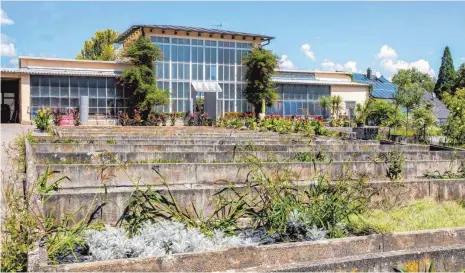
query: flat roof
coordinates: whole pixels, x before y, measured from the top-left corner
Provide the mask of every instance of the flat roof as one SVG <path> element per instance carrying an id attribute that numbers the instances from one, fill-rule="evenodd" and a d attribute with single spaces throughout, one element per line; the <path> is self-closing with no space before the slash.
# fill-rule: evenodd
<path id="1" fill-rule="evenodd" d="M 118 61 L 112 61 L 94 60 L 83 60 L 75 59 L 57 58 L 51 58 L 24 56 L 19 56 L 18 59 L 26 59 L 45 60 L 58 61 L 77 62 L 98 63 L 102 63 L 121 64 L 127 64 L 126 62 Z"/>
<path id="2" fill-rule="evenodd" d="M 336 74 L 351 75 L 352 73 L 353 72 L 335 71 L 326 71 L 310 70 L 306 70 L 280 69 L 276 69 L 277 72 L 281 72 L 298 73 L 317 73 L 332 74 Z"/>
<path id="3" fill-rule="evenodd" d="M 257 37 L 264 41 L 274 39 L 275 37 L 264 35 L 251 33 L 231 31 L 219 29 L 212 29 L 206 28 L 185 26 L 169 25 L 134 25 L 122 33 L 118 35 L 118 36 L 115 42 L 120 43 L 126 39 L 130 35 L 135 31 L 142 28 L 155 28 L 165 30 L 183 31 L 190 32 L 195 32 L 213 34 L 217 34 L 238 36 L 242 36 Z"/>
<path id="4" fill-rule="evenodd" d="M 3 73 L 21 74 L 40 75 L 64 76 L 82 76 L 105 77 L 117 77 L 121 75 L 121 72 L 114 72 L 103 70 L 85 70 L 69 69 L 47 68 L 0 68 L 0 72 Z"/>

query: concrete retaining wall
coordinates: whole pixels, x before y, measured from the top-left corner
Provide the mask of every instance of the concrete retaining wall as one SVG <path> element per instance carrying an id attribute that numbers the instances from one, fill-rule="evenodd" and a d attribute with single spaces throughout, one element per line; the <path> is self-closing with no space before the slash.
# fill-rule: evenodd
<path id="1" fill-rule="evenodd" d="M 102 185 L 101 175 L 102 171 L 106 177 L 105 184 L 110 187 L 133 186 L 132 180 L 139 180 L 147 185 L 160 185 L 165 179 L 170 185 L 183 184 L 194 184 L 211 183 L 224 180 L 236 183 L 242 183 L 247 179 L 251 166 L 245 163 L 174 163 L 170 164 L 130 164 L 126 165 L 108 164 L 104 165 L 76 164 L 36 165 L 36 174 L 44 173 L 47 167 L 58 173 L 53 176 L 57 178 L 64 176 L 68 177 L 70 181 L 65 180 L 59 185 L 63 188 L 96 188 Z M 385 164 L 368 161 L 359 161 L 357 162 L 309 163 L 262 163 L 262 168 L 271 176 L 278 171 L 290 170 L 294 175 L 295 181 L 312 181 L 320 174 L 327 174 L 330 179 L 337 179 L 346 173 L 350 173 L 354 177 L 361 175 L 367 175 L 372 178 L 386 177 L 386 168 Z M 451 161 L 420 161 L 405 161 L 402 177 L 407 178 L 423 177 L 427 171 L 436 170 L 443 172 L 449 168 Z"/>
<path id="2" fill-rule="evenodd" d="M 77 219 L 84 217 L 86 212 L 106 200 L 111 200 L 100 211 L 98 217 L 105 223 L 115 223 L 122 214 L 133 191 L 134 187 L 107 188 L 107 193 L 105 196 L 103 188 L 95 189 L 82 188 L 80 189 L 60 189 L 58 193 L 54 193 L 49 199 L 45 210 L 50 212 L 53 211 L 57 217 L 61 217 L 65 215 L 75 213 L 79 208 L 83 208 L 76 216 Z M 403 204 L 415 200 L 426 198 L 431 198 L 437 201 L 460 200 L 465 199 L 465 180 L 417 180 L 419 181 L 398 182 L 394 183 L 386 181 L 380 182 L 377 181 L 371 182 L 369 186 L 374 189 L 375 194 L 373 195 L 371 200 L 373 204 L 383 201 L 395 200 L 399 204 Z M 181 207 L 190 207 L 192 203 L 203 211 L 207 215 L 215 209 L 212 204 L 214 194 L 221 190 L 226 185 L 216 184 L 208 184 L 194 185 L 188 184 L 186 185 L 174 185 L 170 186 L 170 190 Z M 167 195 L 165 186 L 156 186 L 152 190 L 158 190 Z M 240 190 L 242 186 L 238 184 L 235 189 Z M 93 201 L 95 206 L 90 207 Z"/>
<path id="3" fill-rule="evenodd" d="M 32 145 L 34 152 L 93 152 L 97 151 L 118 152 L 152 152 L 156 151 L 177 152 L 219 152 L 239 150 L 251 151 L 284 151 L 307 152 L 317 151 L 332 152 L 375 152 L 379 151 L 384 152 L 390 151 L 395 149 L 401 151 L 429 151 L 429 146 L 421 145 L 403 145 L 397 146 L 389 145 L 367 144 L 337 144 L 315 145 L 311 144 L 303 145 L 287 145 L 283 144 L 277 145 L 266 145 L 262 144 L 254 145 L 211 145 L 207 144 L 203 145 L 173 145 L 167 144 L 163 145 L 141 144 L 108 144 L 104 143 L 92 144 L 58 144 L 41 143 Z"/>
<path id="4" fill-rule="evenodd" d="M 341 259 L 357 256 L 369 259 L 378 254 L 385 256 L 395 257 L 396 251 L 418 250 L 427 248 L 431 251 L 438 251 L 437 248 L 444 247 L 443 252 L 448 253 L 453 253 L 455 258 L 453 264 L 449 263 L 451 270 L 456 270 L 465 263 L 465 228 L 457 228 L 455 229 L 445 229 L 399 233 L 381 234 L 359 237 L 354 237 L 313 242 L 290 243 L 261 246 L 243 247 L 220 251 L 171 255 L 158 258 L 156 257 L 125 259 L 53 266 L 41 266 L 40 270 L 44 271 L 87 272 L 112 272 L 119 271 L 136 272 L 171 272 L 175 271 L 190 272 L 204 272 L 234 270 L 257 271 L 300 269 L 291 265 L 334 259 Z M 406 256 L 399 255 L 399 261 L 403 262 Z"/>
<path id="5" fill-rule="evenodd" d="M 67 162 L 86 163 L 117 162 L 148 162 L 158 160 L 177 161 L 188 163 L 196 163 L 229 162 L 242 161 L 252 156 L 264 161 L 279 161 L 277 162 L 296 159 L 297 152 L 282 152 L 278 151 L 262 152 L 249 152 L 239 151 L 237 152 L 142 152 L 136 153 L 132 152 L 99 153 L 89 153 L 79 152 L 71 153 L 67 152 L 61 153 L 54 152 L 50 153 L 34 153 L 34 160 L 37 164 L 41 164 Z M 323 154 L 326 160 L 339 161 L 368 161 L 373 160 L 380 155 L 380 152 L 328 152 Z M 422 152 L 408 151 L 403 153 L 406 160 L 450 160 L 454 155 L 465 159 L 465 152 L 459 152 L 461 153 L 443 151 L 427 152 Z M 317 155 L 317 152 L 310 152 L 309 157 Z"/>

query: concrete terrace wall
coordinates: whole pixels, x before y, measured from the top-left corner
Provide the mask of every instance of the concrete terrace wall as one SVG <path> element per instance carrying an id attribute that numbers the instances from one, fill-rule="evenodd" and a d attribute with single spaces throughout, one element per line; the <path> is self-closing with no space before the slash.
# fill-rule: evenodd
<path id="1" fill-rule="evenodd" d="M 92 210 L 97 204 L 101 204 L 107 200 L 111 200 L 99 211 L 98 216 L 103 222 L 113 224 L 117 221 L 122 214 L 135 187 L 109 188 L 106 195 L 103 188 L 94 189 L 88 188 L 82 188 L 62 189 L 50 196 L 45 211 L 53 211 L 57 217 L 76 212 L 77 209 L 83 208 L 75 217 L 84 217 L 88 210 Z M 393 186 L 391 182 L 387 181 L 374 181 L 370 182 L 369 187 L 373 188 L 375 193 L 370 200 L 374 203 L 384 200 L 388 197 L 392 198 L 396 197 L 400 204 L 428 197 L 438 201 L 459 200 L 465 199 L 465 183 L 461 180 L 428 180 L 425 179 L 398 183 Z M 171 185 L 170 190 L 177 202 L 183 207 L 190 207 L 192 203 L 199 208 L 207 215 L 214 210 L 213 201 L 214 194 L 218 192 L 226 186 L 225 184 L 185 184 L 183 185 Z M 158 190 L 167 195 L 165 186 L 156 186 L 152 190 Z M 237 184 L 235 189 L 241 191 L 242 184 Z"/>
<path id="2" fill-rule="evenodd" d="M 138 258 L 62 265 L 55 266 L 43 264 L 44 257 L 39 258 L 38 263 L 42 263 L 37 269 L 41 271 L 70 272 L 112 272 L 116 271 L 143 272 L 170 272 L 174 271 L 191 272 L 201 271 L 205 272 L 233 270 L 238 271 L 301 271 L 314 270 L 310 263 L 318 262 L 322 263 L 346 259 L 358 259 L 358 263 L 352 263 L 354 271 L 369 271 L 376 269 L 392 270 L 391 266 L 400 266 L 405 262 L 417 263 L 422 262 L 424 258 L 434 259 L 447 258 L 442 261 L 449 271 L 460 271 L 465 265 L 465 228 L 457 228 L 412 232 L 379 234 L 360 237 L 353 237 L 312 242 L 290 243 L 272 245 L 244 247 L 220 251 L 182 254 L 178 254 L 161 257 Z M 347 268 L 337 265 L 329 268 L 331 272 Z M 315 267 L 321 270 L 328 270 L 327 267 Z"/>

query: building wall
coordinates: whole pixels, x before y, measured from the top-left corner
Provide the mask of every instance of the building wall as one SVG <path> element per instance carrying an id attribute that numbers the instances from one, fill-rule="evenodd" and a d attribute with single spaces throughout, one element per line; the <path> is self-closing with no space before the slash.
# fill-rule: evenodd
<path id="1" fill-rule="evenodd" d="M 369 94 L 369 87 L 367 86 L 337 86 L 333 85 L 335 86 L 331 86 L 331 96 L 336 96 L 338 95 L 342 97 L 344 102 L 355 102 L 355 104 L 359 103 L 363 104 L 368 98 Z M 346 114 L 346 103 L 343 103 L 343 108 L 342 112 Z"/>
<path id="2" fill-rule="evenodd" d="M 314 72 L 315 76 L 316 79 L 320 80 L 324 80 L 326 79 L 334 81 L 334 80 L 338 81 L 351 82 L 352 80 L 349 74 L 340 73 L 330 72 Z"/>
<path id="3" fill-rule="evenodd" d="M 78 70 L 81 69 L 90 70 L 94 70 L 119 71 L 121 72 L 128 68 L 132 65 L 123 63 L 118 63 L 111 61 L 95 61 L 83 60 L 49 59 L 42 59 L 22 57 L 20 59 L 20 68 L 35 67 L 53 68 L 73 70 L 74 69 Z"/>

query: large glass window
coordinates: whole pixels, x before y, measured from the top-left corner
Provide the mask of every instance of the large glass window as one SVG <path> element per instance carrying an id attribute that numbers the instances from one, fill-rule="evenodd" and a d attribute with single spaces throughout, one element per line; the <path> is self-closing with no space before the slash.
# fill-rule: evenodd
<path id="1" fill-rule="evenodd" d="M 124 95 L 124 88 L 116 84 L 115 78 L 93 77 L 79 77 L 57 76 L 41 76 L 31 75 L 31 118 L 34 118 L 39 108 L 44 107 L 49 107 L 55 110 L 59 109 L 64 113 L 70 113 L 72 109 L 79 107 L 80 96 L 89 96 L 89 114 L 102 114 L 115 118 L 119 111 L 128 111 L 128 106 L 127 99 Z"/>
<path id="2" fill-rule="evenodd" d="M 330 93 L 329 86 L 311 85 L 282 84 L 281 84 L 277 84 L 277 91 L 280 97 L 275 106 L 267 109 L 267 114 L 277 114 L 287 116 L 291 116 L 307 114 L 320 116 L 324 113 L 318 103 L 320 97 L 325 96 L 329 96 Z"/>

